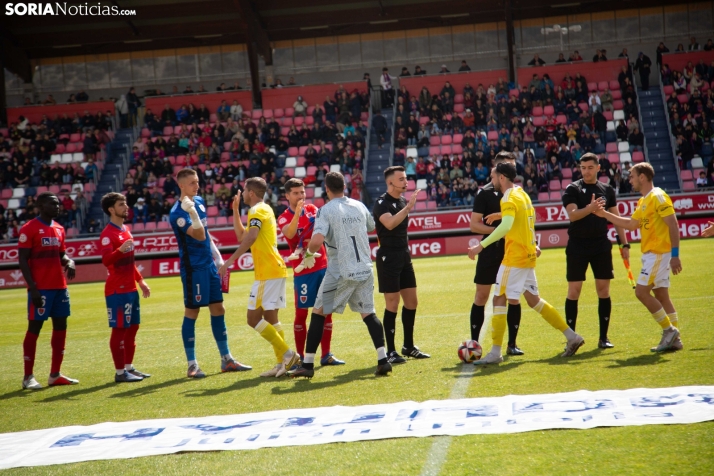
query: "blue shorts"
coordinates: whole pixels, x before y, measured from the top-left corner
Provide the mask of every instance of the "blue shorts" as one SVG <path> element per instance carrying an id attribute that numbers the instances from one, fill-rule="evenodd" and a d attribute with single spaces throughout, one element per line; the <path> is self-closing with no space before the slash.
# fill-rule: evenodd
<path id="1" fill-rule="evenodd" d="M 61 289 L 57 290 L 39 290 L 42 297 L 42 307 L 35 308 L 28 290 L 28 320 L 45 321 L 50 317 L 56 317 L 60 318 L 70 316 L 70 307 L 69 294 L 67 289 Z"/>
<path id="2" fill-rule="evenodd" d="M 205 270 L 195 270 L 191 273 L 187 273 L 182 270 L 181 275 L 183 286 L 185 308 L 192 309 L 196 309 L 216 303 L 223 303 L 221 280 L 215 265 L 211 264 L 210 268 Z"/>
<path id="3" fill-rule="evenodd" d="M 134 291 L 127 293 L 116 293 L 105 297 L 106 303 L 109 328 L 127 328 L 132 325 L 140 325 L 140 304 L 138 291 Z"/>
<path id="4" fill-rule="evenodd" d="M 322 282 L 326 272 L 326 268 L 314 272 L 294 277 L 295 306 L 296 308 L 305 309 L 313 307 L 317 296 L 318 291 Z"/>

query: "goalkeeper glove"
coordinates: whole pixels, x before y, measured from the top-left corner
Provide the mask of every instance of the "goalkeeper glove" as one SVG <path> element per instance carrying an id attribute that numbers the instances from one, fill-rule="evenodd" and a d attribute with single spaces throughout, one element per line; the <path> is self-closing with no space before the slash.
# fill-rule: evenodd
<path id="1" fill-rule="evenodd" d="M 192 228 L 199 229 L 203 228 L 203 226 L 196 210 L 194 202 L 186 195 L 181 202 L 181 208 L 188 213 L 192 221 Z"/>
<path id="2" fill-rule="evenodd" d="M 305 268 L 310 269 L 314 267 L 316 258 L 322 257 L 320 253 L 310 253 L 309 251 L 305 251 L 305 254 L 302 262 L 295 268 L 295 272 L 302 272 Z"/>

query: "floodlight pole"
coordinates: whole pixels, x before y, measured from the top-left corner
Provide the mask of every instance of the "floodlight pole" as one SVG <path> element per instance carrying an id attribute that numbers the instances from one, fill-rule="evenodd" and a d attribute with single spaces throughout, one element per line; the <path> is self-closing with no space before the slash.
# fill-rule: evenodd
<path id="1" fill-rule="evenodd" d="M 515 83 L 517 82 L 516 73 L 514 39 L 515 37 L 513 20 L 511 6 L 512 0 L 504 0 L 505 11 L 506 31 L 507 43 L 508 65 L 509 81 Z"/>

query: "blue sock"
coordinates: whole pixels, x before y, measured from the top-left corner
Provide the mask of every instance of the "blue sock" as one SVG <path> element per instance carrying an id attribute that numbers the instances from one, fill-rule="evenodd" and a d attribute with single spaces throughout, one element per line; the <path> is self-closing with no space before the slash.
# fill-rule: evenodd
<path id="1" fill-rule="evenodd" d="M 216 341 L 221 356 L 224 356 L 230 353 L 228 343 L 227 330 L 224 318 L 224 314 L 219 316 L 211 316 L 211 326 L 214 338 Z"/>
<path id="2" fill-rule="evenodd" d="M 188 317 L 184 317 L 182 328 L 182 337 L 187 360 L 190 361 L 196 360 L 195 353 L 195 327 L 196 319 L 189 319 Z"/>

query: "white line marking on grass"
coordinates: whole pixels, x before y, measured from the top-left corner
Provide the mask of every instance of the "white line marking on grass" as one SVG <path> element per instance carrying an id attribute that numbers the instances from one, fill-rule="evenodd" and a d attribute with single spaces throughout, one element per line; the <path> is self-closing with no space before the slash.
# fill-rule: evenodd
<path id="1" fill-rule="evenodd" d="M 428 454 L 426 462 L 421 472 L 421 476 L 435 476 L 439 474 L 442 468 L 447 456 L 452 437 L 448 436 L 437 436 L 434 440 Z M 466 395 L 474 370 L 474 365 L 464 364 L 450 393 L 449 399 L 463 399 Z M 479 334 L 479 343 L 483 342 L 490 329 L 492 316 L 491 307 L 489 306 L 486 311 L 483 325 Z"/>

